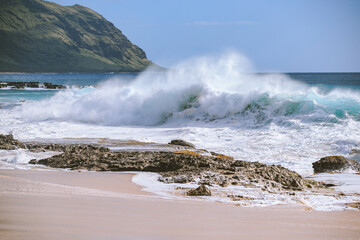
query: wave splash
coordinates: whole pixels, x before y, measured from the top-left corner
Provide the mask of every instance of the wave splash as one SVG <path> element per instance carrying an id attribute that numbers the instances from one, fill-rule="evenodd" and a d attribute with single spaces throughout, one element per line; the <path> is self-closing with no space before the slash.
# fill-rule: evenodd
<path id="1" fill-rule="evenodd" d="M 270 123 L 283 124 L 293 124 L 294 120 L 302 122 L 316 122 L 337 123 L 349 118 L 360 121 L 360 91 L 349 89 L 333 88 L 329 90 L 295 81 L 283 74 L 252 74 L 254 70 L 251 63 L 242 55 L 237 53 L 226 53 L 219 57 L 204 57 L 192 59 L 176 66 L 172 69 L 164 72 L 156 72 L 149 70 L 141 74 L 134 81 L 122 81 L 115 78 L 107 80 L 96 87 L 91 87 L 80 89 L 72 88 L 58 93 L 49 99 L 23 105 L 22 114 L 27 121 L 40 121 L 51 120 L 74 121 L 104 125 L 135 125 L 146 126 L 166 124 L 189 124 L 220 123 L 244 126 L 262 126 Z"/>

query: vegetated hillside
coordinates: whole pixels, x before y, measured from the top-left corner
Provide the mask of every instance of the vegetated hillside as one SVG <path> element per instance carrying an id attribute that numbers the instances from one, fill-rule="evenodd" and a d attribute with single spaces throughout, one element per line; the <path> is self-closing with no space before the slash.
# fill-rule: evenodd
<path id="1" fill-rule="evenodd" d="M 0 72 L 129 72 L 140 71 L 151 64 L 143 50 L 131 43 L 121 31 L 95 11 L 80 5 L 68 6 L 63 6 L 50 2 L 39 0 L 0 0 Z"/>

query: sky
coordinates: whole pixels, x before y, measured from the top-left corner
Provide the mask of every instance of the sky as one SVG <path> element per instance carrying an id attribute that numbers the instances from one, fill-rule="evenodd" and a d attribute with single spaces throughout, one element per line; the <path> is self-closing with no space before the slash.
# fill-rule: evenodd
<path id="1" fill-rule="evenodd" d="M 169 67 L 189 58 L 207 55 L 218 55 L 225 51 L 235 51 L 243 54 L 252 61 L 259 72 L 360 72 L 360 0 L 222 0 L 51 0 L 62 5 L 70 5 L 79 4 L 95 10 L 121 30 L 128 38 L 132 42 L 142 48 L 146 53 L 148 58 L 160 66 Z"/>

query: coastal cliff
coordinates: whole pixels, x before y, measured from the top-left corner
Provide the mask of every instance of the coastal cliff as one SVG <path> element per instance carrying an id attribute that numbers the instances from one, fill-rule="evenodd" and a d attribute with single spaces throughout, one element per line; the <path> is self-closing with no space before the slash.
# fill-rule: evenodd
<path id="1" fill-rule="evenodd" d="M 53 3 L 40 0 L 1 0 L 0 5 L 0 72 L 135 72 L 143 70 L 152 63 L 147 59 L 144 51 L 129 41 L 125 35 L 110 22 L 93 10 L 80 5 L 68 6 L 63 6 Z"/>

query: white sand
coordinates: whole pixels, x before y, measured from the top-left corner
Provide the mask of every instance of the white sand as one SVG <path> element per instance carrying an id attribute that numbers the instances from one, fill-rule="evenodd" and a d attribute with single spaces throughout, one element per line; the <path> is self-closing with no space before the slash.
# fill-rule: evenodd
<path id="1" fill-rule="evenodd" d="M 245 208 L 227 204 L 162 199 L 145 192 L 141 191 L 140 187 L 131 182 L 132 174 L 120 173 L 107 173 L 44 171 L 0 170 L 0 240 L 29 239 L 158 239 L 312 239 L 360 239 L 360 211 L 324 212 L 308 211 L 298 208 L 293 209 L 289 207 L 255 208 Z"/>

